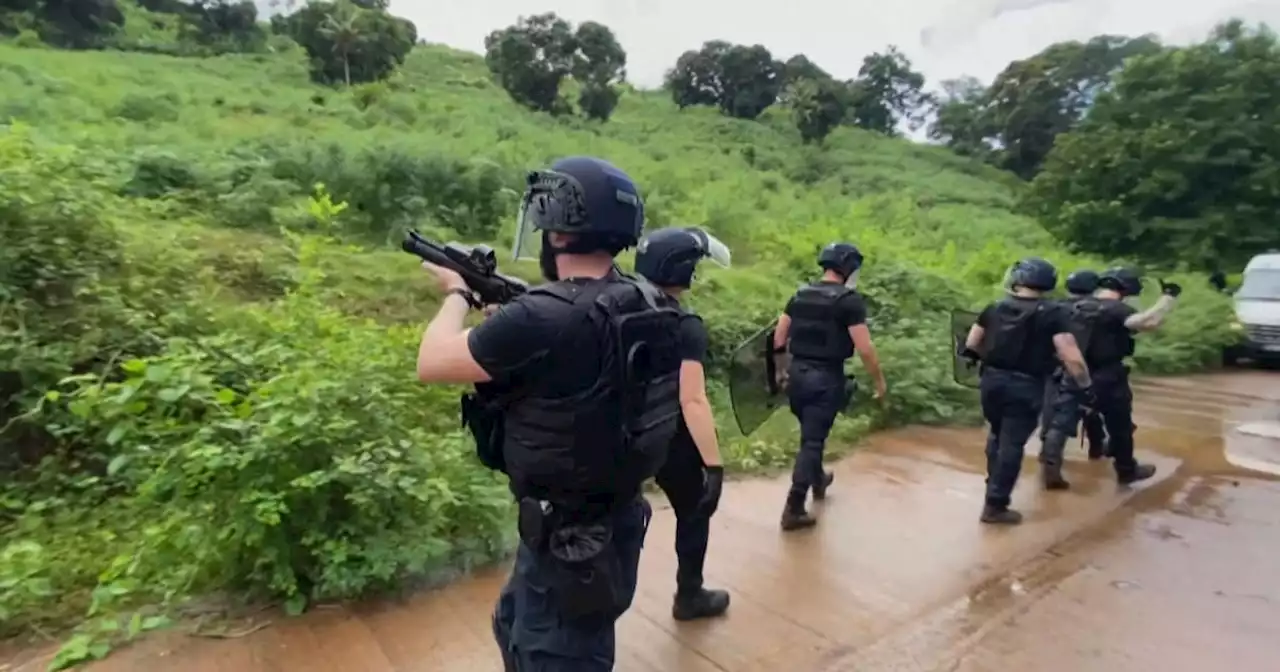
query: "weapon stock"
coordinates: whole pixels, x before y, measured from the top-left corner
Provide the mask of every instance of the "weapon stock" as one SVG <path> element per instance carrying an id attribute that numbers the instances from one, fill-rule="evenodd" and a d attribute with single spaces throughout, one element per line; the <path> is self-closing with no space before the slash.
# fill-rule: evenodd
<path id="1" fill-rule="evenodd" d="M 461 276 L 466 284 L 478 297 L 480 305 L 504 304 L 513 300 L 528 290 L 528 284 L 521 279 L 497 272 L 496 252 L 486 245 L 467 246 L 456 242 L 449 242 L 442 245 L 427 239 L 417 232 L 412 230 L 407 233 L 402 245 L 402 250 L 430 263 L 453 270 Z"/>

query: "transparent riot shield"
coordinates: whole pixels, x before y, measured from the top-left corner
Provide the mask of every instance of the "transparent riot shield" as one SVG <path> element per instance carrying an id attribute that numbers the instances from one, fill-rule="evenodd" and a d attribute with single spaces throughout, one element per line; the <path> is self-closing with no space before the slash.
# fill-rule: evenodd
<path id="1" fill-rule="evenodd" d="M 789 356 L 784 353 L 773 354 L 773 339 L 776 325 L 775 321 L 751 336 L 736 349 L 731 359 L 729 369 L 729 380 L 731 401 L 736 422 L 743 435 L 750 435 L 773 414 L 776 409 L 786 403 L 785 386 Z"/>
<path id="2" fill-rule="evenodd" d="M 961 355 L 965 348 L 965 343 L 969 331 L 977 319 L 978 315 L 972 312 L 963 310 L 953 310 L 951 314 L 949 337 L 951 341 L 953 357 L 953 377 L 955 382 L 963 386 L 975 389 L 979 387 L 979 372 L 978 365 Z"/>

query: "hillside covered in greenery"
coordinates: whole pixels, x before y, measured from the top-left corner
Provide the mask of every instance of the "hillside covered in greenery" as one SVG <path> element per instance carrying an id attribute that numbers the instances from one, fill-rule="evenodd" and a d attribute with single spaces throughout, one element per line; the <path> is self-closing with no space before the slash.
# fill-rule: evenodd
<path id="1" fill-rule="evenodd" d="M 628 171 L 642 187 L 650 227 L 703 225 L 733 248 L 734 268 L 703 271 L 690 299 L 711 330 L 715 397 L 728 467 L 740 473 L 786 464 L 795 443 L 793 423 L 783 413 L 751 438 L 736 436 L 721 378 L 732 348 L 774 318 L 795 287 L 813 276 L 819 246 L 836 239 L 856 242 L 868 257 L 861 284 L 889 384 L 888 403 L 840 420 L 838 435 L 847 441 L 879 425 L 974 421 L 976 396 L 950 381 L 949 313 L 997 297 L 1005 268 L 1022 255 L 1043 254 L 1065 271 L 1117 261 L 1074 253 L 1081 241 L 1056 238 L 1025 213 L 1026 183 L 986 161 L 898 139 L 861 90 L 853 123 L 841 112 L 817 138 L 800 101 L 834 85 L 809 83 L 748 115 L 742 105 L 699 102 L 694 76 L 663 91 L 640 92 L 593 69 L 567 68 L 543 112 L 501 75 L 503 36 L 494 37 L 489 58 L 424 44 L 359 65 L 358 42 L 348 42 L 341 68 L 328 67 L 288 35 L 255 28 L 230 42 L 206 39 L 138 6 L 121 2 L 122 15 L 148 17 L 143 27 L 122 21 L 112 44 L 56 44 L 110 50 L 53 50 L 49 24 L 33 23 L 0 48 L 0 410 L 0 635 L 17 636 L 85 621 L 60 661 L 104 655 L 112 638 L 157 626 L 190 596 L 271 597 L 298 611 L 313 601 L 352 597 L 492 559 L 508 550 L 513 532 L 505 481 L 479 466 L 457 424 L 458 389 L 419 386 L 412 373 L 418 338 L 439 297 L 415 260 L 397 249 L 405 229 L 507 249 L 524 172 L 571 153 L 602 156 Z M 1187 288 L 1175 318 L 1140 345 L 1135 365 L 1146 373 L 1189 371 L 1212 365 L 1232 337 L 1230 303 L 1196 274 L 1175 272 L 1180 258 L 1159 265 Z M 534 265 L 509 264 L 509 270 L 534 280 Z"/>

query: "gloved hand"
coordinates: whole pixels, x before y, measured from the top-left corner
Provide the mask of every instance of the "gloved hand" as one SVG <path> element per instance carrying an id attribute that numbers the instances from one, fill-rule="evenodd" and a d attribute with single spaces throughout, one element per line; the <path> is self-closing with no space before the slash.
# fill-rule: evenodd
<path id="1" fill-rule="evenodd" d="M 960 352 L 960 356 L 967 360 L 967 368 L 973 368 L 979 364 L 981 357 L 979 353 L 971 348 L 966 347 Z"/>
<path id="2" fill-rule="evenodd" d="M 1097 399 L 1092 387 L 1083 389 L 1078 392 L 1078 405 L 1085 414 L 1091 414 L 1096 412 L 1097 404 Z"/>
<path id="3" fill-rule="evenodd" d="M 1162 294 L 1175 298 L 1178 298 L 1182 291 L 1181 286 L 1175 283 L 1167 283 L 1162 279 L 1158 279 Z"/>
<path id="4" fill-rule="evenodd" d="M 704 472 L 704 492 L 698 506 L 699 514 L 710 518 L 717 509 L 722 494 L 724 471 L 721 465 L 705 467 Z"/>

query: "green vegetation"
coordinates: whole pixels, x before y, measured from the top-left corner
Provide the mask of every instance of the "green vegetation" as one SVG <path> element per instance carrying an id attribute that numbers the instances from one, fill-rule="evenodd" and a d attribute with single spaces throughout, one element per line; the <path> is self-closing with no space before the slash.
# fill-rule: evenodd
<path id="1" fill-rule="evenodd" d="M 703 271 L 691 300 L 711 330 L 715 376 L 736 344 L 773 318 L 797 284 L 813 276 L 818 247 L 834 239 L 855 240 L 868 256 L 862 284 L 891 390 L 886 407 L 868 404 L 837 428 L 844 440 L 888 424 L 974 421 L 975 396 L 950 382 L 949 310 L 975 307 L 999 293 L 1004 270 L 1018 256 L 1041 253 L 1066 270 L 1108 262 L 1073 254 L 1017 208 L 1024 186 L 1017 177 L 953 152 L 892 139 L 890 122 L 918 115 L 919 86 L 893 52 L 864 69 L 860 123 L 845 124 L 846 85 L 810 75 L 807 86 L 775 89 L 783 105 L 745 83 L 733 97 L 673 105 L 671 92 L 637 92 L 616 81 L 624 60 L 601 25 L 553 26 L 573 48 L 562 62 L 524 74 L 547 77 L 553 96 L 510 74 L 534 21 L 492 38 L 489 59 L 429 45 L 398 52 L 407 32 L 376 3 L 311 5 L 271 25 L 200 34 L 189 15 L 119 3 L 123 25 L 69 42 L 36 11 L 0 11 L 0 30 L 14 41 L 0 50 L 0 141 L 0 569 L 0 636 L 18 636 L 82 621 L 57 664 L 106 655 L 112 641 L 162 625 L 192 595 L 280 600 L 295 612 L 312 602 L 366 594 L 486 561 L 509 549 L 512 527 L 505 481 L 479 467 L 457 425 L 457 389 L 420 386 L 412 376 L 418 336 L 439 298 L 415 261 L 394 245 L 409 225 L 438 237 L 505 246 L 524 171 L 576 152 L 606 157 L 632 174 L 644 190 L 650 227 L 702 225 L 733 246 L 735 269 Z M 1174 273 L 1187 290 L 1175 318 L 1141 344 L 1136 365 L 1147 373 L 1189 371 L 1213 364 L 1229 335 L 1229 304 L 1197 275 Z M 782 413 L 751 438 L 735 436 L 720 382 L 712 380 L 729 467 L 739 473 L 787 464 L 795 440 L 793 423 Z M 553 109 L 577 89 L 582 116 L 540 113 L 522 108 Z M 115 48 L 86 54 L 48 48 L 83 44 Z M 773 61 L 747 48 L 729 50 L 737 59 Z M 533 279 L 535 266 L 511 264 L 510 271 Z M 804 71 L 794 58 L 773 76 Z"/>

